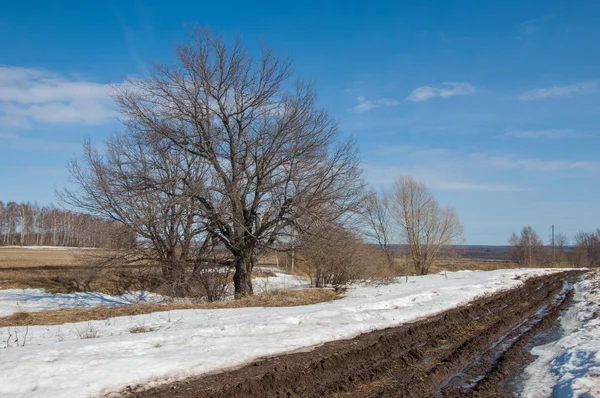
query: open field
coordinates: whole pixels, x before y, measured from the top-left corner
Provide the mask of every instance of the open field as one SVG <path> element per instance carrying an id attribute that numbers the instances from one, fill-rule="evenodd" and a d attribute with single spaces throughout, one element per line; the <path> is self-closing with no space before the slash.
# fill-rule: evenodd
<path id="1" fill-rule="evenodd" d="M 0 247 L 0 289 L 42 288 L 55 293 L 67 293 L 77 291 L 93 290 L 113 294 L 121 294 L 126 286 L 135 289 L 144 289 L 143 285 L 136 285 L 136 277 L 147 278 L 153 272 L 146 267 L 128 267 L 127 272 L 117 272 L 113 269 L 94 269 L 82 266 L 82 258 L 90 254 L 90 250 L 63 250 L 41 249 L 7 248 Z M 492 270 L 519 268 L 519 264 L 506 260 L 493 260 L 474 258 L 466 258 L 456 259 L 440 259 L 430 268 L 430 273 L 434 274 L 442 271 L 475 270 L 487 271 Z M 277 262 L 273 256 L 262 259 L 258 264 L 262 266 L 279 266 L 291 272 L 289 261 L 284 258 Z M 413 270 L 408 266 L 403 258 L 396 258 L 395 275 L 413 274 Z M 497 258 L 497 251 L 487 249 L 471 251 L 484 256 L 490 251 Z M 569 267 L 569 264 L 555 264 L 556 267 Z M 99 249 L 93 252 L 98 253 Z"/>
<path id="2" fill-rule="evenodd" d="M 26 268 L 45 267 L 70 267 L 79 265 L 77 258 L 86 252 L 85 250 L 64 250 L 42 249 L 32 249 L 9 247 L 0 247 L 0 270 L 8 268 L 12 269 L 24 267 Z"/>

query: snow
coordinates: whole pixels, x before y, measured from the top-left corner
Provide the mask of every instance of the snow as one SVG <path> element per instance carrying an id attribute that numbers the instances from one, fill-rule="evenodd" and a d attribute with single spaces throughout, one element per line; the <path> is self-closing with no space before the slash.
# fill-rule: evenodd
<path id="1" fill-rule="evenodd" d="M 600 272 L 596 271 L 587 275 L 585 279 L 575 285 L 574 305 L 569 308 L 561 317 L 562 336 L 556 341 L 532 349 L 532 353 L 538 358 L 526 368 L 524 372 L 525 381 L 522 396 L 528 398 L 549 397 L 600 397 Z"/>
<path id="2" fill-rule="evenodd" d="M 287 274 L 278 271 L 278 270 L 271 268 L 259 268 L 260 271 L 272 272 L 275 276 L 253 278 L 253 289 L 258 293 L 263 293 L 291 289 L 309 288 L 311 285 L 309 280 L 305 277 Z"/>
<path id="3" fill-rule="evenodd" d="M 111 306 L 128 305 L 144 303 L 160 303 L 177 301 L 179 300 L 146 291 L 130 291 L 125 294 L 116 296 L 97 292 L 81 292 L 66 294 L 54 294 L 46 292 L 42 289 L 0 289 L 0 317 L 8 316 L 18 312 L 33 312 L 66 308 L 86 308 L 98 306 Z M 290 289 L 309 288 L 311 283 L 306 278 L 272 271 L 275 276 L 254 278 L 253 282 L 255 291 L 261 293 Z"/>
<path id="4" fill-rule="evenodd" d="M 150 385 L 237 366 L 264 357 L 306 348 L 334 340 L 354 337 L 361 333 L 396 325 L 432 315 L 469 302 L 481 296 L 516 287 L 530 277 L 559 270 L 521 269 L 483 272 L 460 272 L 409 278 L 408 283 L 400 282 L 383 285 L 360 285 L 350 287 L 343 299 L 308 306 L 269 308 L 250 308 L 207 310 L 180 310 L 53 326 L 31 326 L 27 328 L 0 328 L 0 346 L 4 348 L 0 365 L 0 397 L 38 397 L 61 396 L 77 397 L 96 396 L 120 390 L 129 385 Z M 149 332 L 133 334 L 129 331 L 134 327 L 145 328 Z M 283 286 L 299 282 L 289 277 Z"/>
<path id="5" fill-rule="evenodd" d="M 42 289 L 5 289 L 0 291 L 0 317 L 7 316 L 17 312 L 34 312 L 48 310 L 53 310 L 63 308 L 77 308 L 93 307 L 101 305 L 106 306 L 126 305 L 137 304 L 146 302 L 159 303 L 166 300 L 165 296 L 143 291 L 134 291 L 118 296 L 114 296 L 97 292 L 80 292 L 68 294 L 54 294 L 46 292 Z"/>

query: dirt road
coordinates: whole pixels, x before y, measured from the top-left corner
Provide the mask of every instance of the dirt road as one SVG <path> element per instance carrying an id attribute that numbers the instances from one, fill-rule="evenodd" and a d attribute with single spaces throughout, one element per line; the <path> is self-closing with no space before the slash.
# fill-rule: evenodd
<path id="1" fill-rule="evenodd" d="M 518 373 L 531 358 L 524 348 L 531 339 L 554 324 L 562 308 L 566 307 L 572 292 L 572 285 L 578 274 L 573 271 L 528 280 L 523 287 L 484 298 L 470 304 L 418 322 L 365 334 L 353 339 L 328 343 L 309 352 L 296 353 L 260 360 L 236 370 L 182 381 L 143 391 L 125 391 L 124 396 L 143 397 L 341 397 L 478 397 L 513 396 L 514 392 L 506 381 Z"/>

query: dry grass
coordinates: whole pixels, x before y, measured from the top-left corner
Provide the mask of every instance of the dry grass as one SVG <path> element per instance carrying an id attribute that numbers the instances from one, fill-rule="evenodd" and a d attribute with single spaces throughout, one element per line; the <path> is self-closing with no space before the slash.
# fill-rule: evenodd
<path id="1" fill-rule="evenodd" d="M 114 317 L 139 315 L 156 312 L 189 309 L 221 309 L 251 307 L 270 307 L 299 306 L 331 301 L 341 297 L 331 289 L 304 289 L 282 291 L 252 296 L 238 300 L 232 301 L 195 304 L 148 304 L 114 307 L 73 308 L 35 312 L 19 312 L 6 317 L 0 317 L 0 327 L 42 325 L 54 325 L 95 320 L 102 320 Z"/>
<path id="2" fill-rule="evenodd" d="M 24 268 L 41 267 L 71 267 L 78 266 L 77 256 L 85 253 L 85 250 L 60 250 L 38 249 L 6 248 L 0 247 L 0 269 L 4 269 L 8 268 L 12 269 L 24 267 Z"/>
<path id="3" fill-rule="evenodd" d="M 96 291 L 111 294 L 122 294 L 124 290 L 146 290 L 155 285 L 158 269 L 144 265 L 131 265 L 124 268 L 96 268 L 82 265 L 90 254 L 102 254 L 107 252 L 100 250 L 71 250 L 5 248 L 0 247 L 0 289 L 43 289 L 52 293 L 69 293 L 77 291 Z M 273 277 L 276 275 L 269 271 L 256 271 L 252 277 Z"/>

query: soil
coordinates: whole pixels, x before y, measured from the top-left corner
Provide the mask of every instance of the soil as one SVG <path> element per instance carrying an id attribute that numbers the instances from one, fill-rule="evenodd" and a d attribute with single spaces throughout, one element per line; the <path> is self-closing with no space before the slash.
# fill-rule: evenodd
<path id="1" fill-rule="evenodd" d="M 308 351 L 261 359 L 238 369 L 172 383 L 141 391 L 130 387 L 121 393 L 128 397 L 244 397 L 446 397 L 495 397 L 514 396 L 516 392 L 510 382 L 533 358 L 524 347 L 537 335 L 553 327 L 562 309 L 566 308 L 572 295 L 572 285 L 580 272 L 564 272 L 527 280 L 523 287 L 480 299 L 472 303 L 417 322 L 364 334 L 353 339 L 330 342 Z"/>

